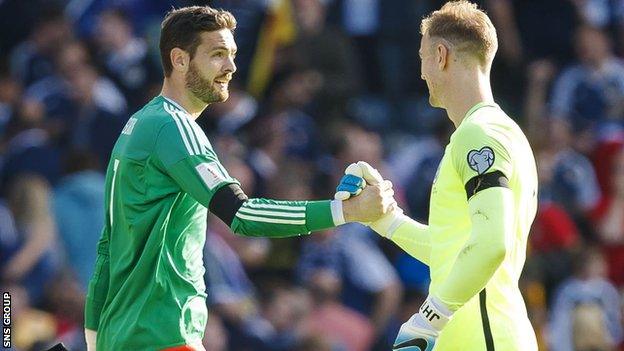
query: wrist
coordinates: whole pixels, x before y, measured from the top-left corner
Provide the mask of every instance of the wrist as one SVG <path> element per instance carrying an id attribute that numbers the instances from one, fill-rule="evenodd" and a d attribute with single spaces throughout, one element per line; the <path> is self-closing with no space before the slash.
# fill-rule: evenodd
<path id="1" fill-rule="evenodd" d="M 333 221 L 335 226 L 338 226 L 346 223 L 344 212 L 344 205 L 343 207 L 344 202 L 341 200 L 331 200 L 330 205 L 332 216 Z"/>
<path id="2" fill-rule="evenodd" d="M 430 294 L 423 303 L 419 309 L 418 315 L 435 330 L 438 332 L 440 332 L 448 322 L 452 316 L 453 312 L 445 304 L 435 297 Z"/>
<path id="3" fill-rule="evenodd" d="M 398 208 L 385 215 L 378 220 L 370 224 L 371 229 L 372 229 L 380 235 L 388 239 L 392 239 L 393 234 L 399 227 L 402 224 L 410 218 L 404 215 L 402 209 Z"/>

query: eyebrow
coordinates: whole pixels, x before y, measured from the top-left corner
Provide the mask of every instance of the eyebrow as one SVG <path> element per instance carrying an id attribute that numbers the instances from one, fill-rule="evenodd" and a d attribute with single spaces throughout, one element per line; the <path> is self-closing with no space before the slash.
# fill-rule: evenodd
<path id="1" fill-rule="evenodd" d="M 229 51 L 231 50 L 227 47 L 222 45 L 214 47 L 209 51 L 223 50 L 225 51 Z M 233 48 L 232 51 L 232 52 L 236 53 L 237 52 L 237 48 Z"/>

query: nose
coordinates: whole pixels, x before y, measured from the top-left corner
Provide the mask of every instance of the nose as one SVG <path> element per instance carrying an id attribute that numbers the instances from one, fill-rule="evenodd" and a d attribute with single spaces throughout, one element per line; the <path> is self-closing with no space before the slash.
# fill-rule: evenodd
<path id="1" fill-rule="evenodd" d="M 234 57 L 230 57 L 227 62 L 225 69 L 225 72 L 230 74 L 234 73 L 237 69 L 236 65 L 234 61 Z"/>

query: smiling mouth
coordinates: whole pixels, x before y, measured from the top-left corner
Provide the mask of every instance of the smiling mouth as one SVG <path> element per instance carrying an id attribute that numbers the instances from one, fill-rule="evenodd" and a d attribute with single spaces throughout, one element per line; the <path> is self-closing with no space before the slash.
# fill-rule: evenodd
<path id="1" fill-rule="evenodd" d="M 215 81 L 215 83 L 219 88 L 223 89 L 227 89 L 229 82 L 227 81 Z"/>

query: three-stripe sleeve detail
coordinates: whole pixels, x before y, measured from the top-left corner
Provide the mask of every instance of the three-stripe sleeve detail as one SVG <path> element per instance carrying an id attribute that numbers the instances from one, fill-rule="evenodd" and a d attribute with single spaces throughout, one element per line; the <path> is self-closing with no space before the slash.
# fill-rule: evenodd
<path id="1" fill-rule="evenodd" d="M 305 225 L 306 223 L 305 217 L 306 213 L 306 206 L 293 206 L 270 204 L 256 203 L 252 201 L 248 201 L 240 207 L 236 214 L 236 217 L 246 220 L 268 223 L 300 225 Z"/>
<path id="2" fill-rule="evenodd" d="M 169 113 L 175 122 L 179 132 L 187 151 L 191 155 L 196 155 L 195 151 L 191 148 L 191 144 L 189 142 L 189 137 L 186 132 L 185 128 L 182 123 L 182 122 L 177 114 L 176 110 L 170 106 L 165 102 L 163 105 L 166 112 Z"/>

